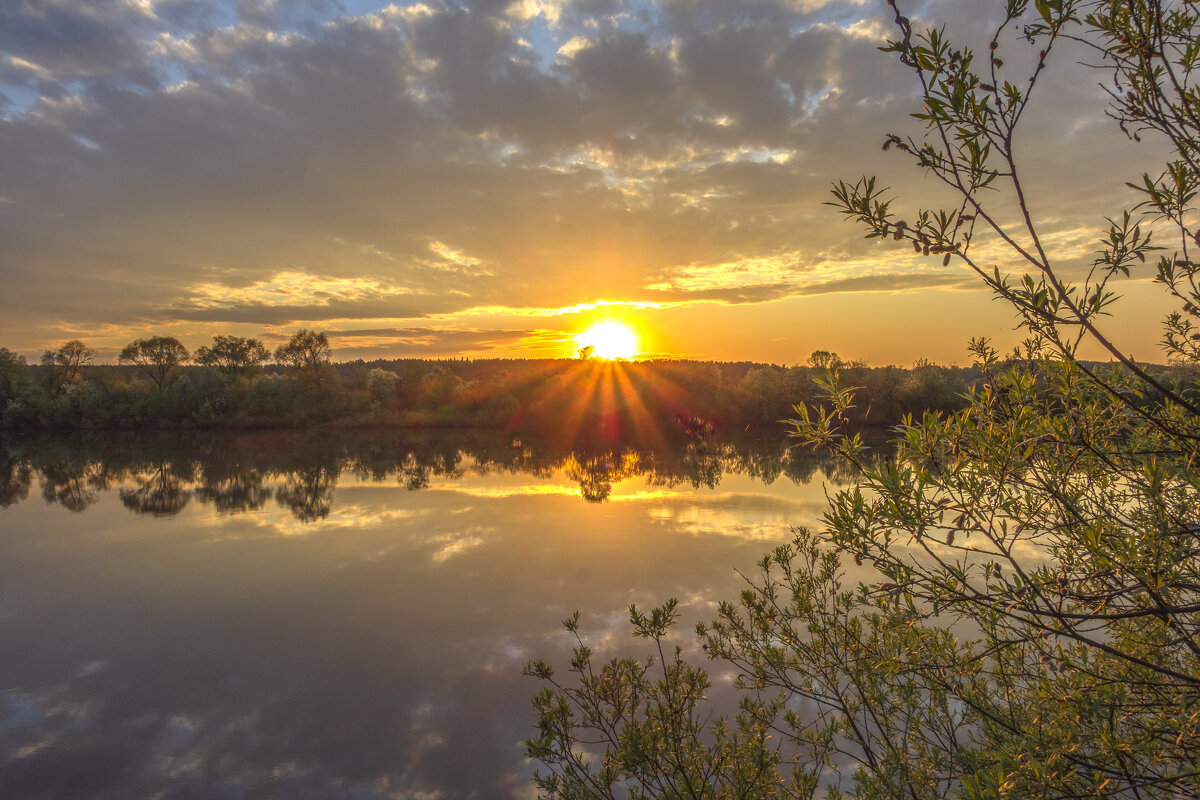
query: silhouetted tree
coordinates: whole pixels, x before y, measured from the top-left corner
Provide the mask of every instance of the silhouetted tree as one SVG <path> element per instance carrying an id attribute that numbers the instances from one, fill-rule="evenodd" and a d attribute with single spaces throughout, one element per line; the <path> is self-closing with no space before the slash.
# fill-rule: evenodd
<path id="1" fill-rule="evenodd" d="M 95 351 L 80 340 L 75 339 L 67 342 L 56 349 L 45 351 L 41 358 L 41 365 L 46 368 L 46 380 L 51 392 L 57 394 L 64 391 L 79 379 L 81 368 L 94 360 Z"/>
<path id="2" fill-rule="evenodd" d="M 6 348 L 0 347 L 0 402 L 17 395 L 23 387 L 28 378 L 29 369 L 24 356 L 14 353 Z"/>
<path id="3" fill-rule="evenodd" d="M 319 382 L 322 374 L 330 366 L 331 352 L 326 333 L 301 329 L 294 334 L 287 343 L 279 346 L 275 351 L 274 358 L 281 365 L 292 369 L 315 382 Z"/>
<path id="4" fill-rule="evenodd" d="M 134 364 L 153 381 L 160 392 L 164 389 L 171 374 L 190 359 L 190 353 L 175 337 L 154 336 L 148 338 L 135 340 L 124 347 L 119 355 L 118 364 Z"/>
<path id="5" fill-rule="evenodd" d="M 253 372 L 270 359 L 270 354 L 262 342 L 255 338 L 221 335 L 214 335 L 212 347 L 202 346 L 195 351 L 195 360 L 197 364 L 214 367 L 229 376 Z"/>
<path id="6" fill-rule="evenodd" d="M 809 356 L 808 365 L 813 368 L 821 370 L 838 369 L 843 363 L 841 358 L 835 353 L 828 351 L 820 350 L 816 350 Z"/>

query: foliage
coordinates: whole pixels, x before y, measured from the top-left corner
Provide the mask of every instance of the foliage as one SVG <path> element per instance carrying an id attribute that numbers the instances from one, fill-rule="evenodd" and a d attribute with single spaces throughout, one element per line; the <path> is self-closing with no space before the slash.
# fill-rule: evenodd
<path id="1" fill-rule="evenodd" d="M 544 762 L 551 770 L 536 779 L 540 788 L 551 796 L 607 798 L 689 797 L 734 798 L 766 796 L 775 782 L 778 754 L 768 746 L 771 721 L 780 709 L 775 704 L 758 705 L 747 697 L 732 725 L 721 717 L 706 724 L 702 701 L 711 684 L 706 673 L 683 660 L 679 647 L 671 649 L 663 640 L 677 616 L 676 602 L 672 601 L 646 615 L 631 607 L 629 613 L 635 636 L 651 640 L 656 655 L 643 661 L 631 658 L 617 659 L 597 667 L 593 662 L 593 650 L 578 637 L 579 613 L 564 621 L 565 628 L 577 637 L 569 671 L 578 676 L 578 687 L 559 684 L 550 666 L 540 661 L 529 664 L 525 672 L 550 684 L 533 701 L 539 715 L 538 734 L 528 745 L 529 755 Z M 608 745 L 602 753 L 590 754 L 583 749 L 583 743 Z"/>
<path id="2" fill-rule="evenodd" d="M 329 364 L 316 382 L 298 370 L 278 371 L 270 367 L 225 373 L 218 367 L 184 365 L 176 369 L 163 392 L 143 393 L 130 383 L 129 371 L 106 365 L 82 366 L 70 392 L 53 393 L 46 368 L 34 367 L 29 375 L 47 380 L 17 380 L 0 424 L 9 429 L 172 427 L 288 427 L 335 420 L 347 425 L 487 427 L 545 435 L 578 435 L 586 431 L 643 432 L 652 428 L 673 435 L 766 426 L 781 431 L 797 402 L 815 406 L 821 401 L 820 372 L 807 366 L 684 361 L 624 362 L 525 359 L 447 360 L 404 359 Z M 954 411 L 963 408 L 970 388 L 985 382 L 980 368 L 931 365 L 870 367 L 842 363 L 840 375 L 846 384 L 858 387 L 858 429 L 879 429 L 926 410 Z M 1180 365 L 1154 368 L 1161 379 L 1190 380 L 1190 368 Z"/>
<path id="3" fill-rule="evenodd" d="M 317 332 L 306 329 L 301 329 L 291 336 L 288 342 L 279 346 L 276 350 L 274 356 L 276 362 L 283 366 L 289 367 L 312 380 L 318 381 L 330 363 L 331 351 L 327 336 L 324 332 Z"/>
<path id="4" fill-rule="evenodd" d="M 119 355 L 118 363 L 135 365 L 151 379 L 160 392 L 164 390 L 170 375 L 190 359 L 190 354 L 178 339 L 172 337 L 155 336 L 147 338 L 135 340 L 124 347 Z"/>
<path id="5" fill-rule="evenodd" d="M 195 362 L 201 365 L 215 367 L 227 376 L 246 374 L 254 372 L 270 359 L 270 354 L 259 339 L 226 335 L 214 335 L 212 346 L 200 346 L 195 352 Z"/>
<path id="6" fill-rule="evenodd" d="M 396 373 L 380 368 L 373 368 L 366 375 L 366 390 L 372 401 L 382 404 L 396 402 L 398 386 L 400 379 Z"/>
<path id="7" fill-rule="evenodd" d="M 709 655 L 734 666 L 747 699 L 784 710 L 768 723 L 779 734 L 780 769 L 768 796 L 854 795 L 862 798 L 1106 797 L 1179 798 L 1200 796 L 1200 400 L 1193 382 L 1168 378 L 1129 357 L 1102 329 L 1118 298 L 1110 283 L 1157 259 L 1154 276 L 1180 306 L 1165 322 L 1164 346 L 1181 365 L 1196 366 L 1197 268 L 1188 252 L 1200 242 L 1193 201 L 1200 183 L 1200 94 L 1191 82 L 1200 56 L 1200 17 L 1194 3 L 1102 0 L 1010 0 L 983 57 L 950 42 L 942 29 L 918 31 L 890 0 L 900 36 L 887 47 L 921 84 L 925 138 L 888 136 L 884 146 L 907 156 L 957 194 L 958 207 L 897 215 L 894 199 L 871 178 L 835 185 L 833 204 L 875 236 L 969 268 L 1018 312 L 1029 339 L 1007 359 L 981 339 L 970 345 L 986 380 L 970 390 L 963 410 L 910 417 L 898 428 L 895 458 L 873 461 L 860 437 L 847 429 L 857 404 L 844 372 L 824 379 L 830 402 L 816 412 L 799 405 L 794 423 L 799 441 L 835 451 L 859 471 L 859 486 L 833 495 L 820 538 L 801 532 L 794 543 L 769 555 L 738 604 L 723 604 L 713 625 L 700 627 Z M 1111 74 L 1112 116 L 1134 138 L 1157 131 L 1173 146 L 1173 157 L 1160 173 L 1133 184 L 1144 200 L 1108 222 L 1090 271 L 1072 284 L 1068 256 L 1058 257 L 1030 211 L 1014 141 L 1053 50 L 1069 37 L 1090 47 Z M 589 716 L 563 717 L 562 702 L 606 710 L 623 694 L 609 682 L 553 687 L 536 700 L 542 727 L 558 724 L 558 746 L 548 752 L 535 737 L 529 747 L 558 777 L 543 787 L 550 797 L 587 796 L 609 753 L 626 753 L 624 720 L 598 733 Z M 640 751 L 623 772 L 643 784 L 676 771 L 676 764 L 655 751 Z M 1016 265 L 1011 273 L 978 262 L 972 243 L 1004 244 Z M 1037 53 L 1020 79 L 1003 66 L 1010 48 Z M 842 573 L 845 558 L 872 577 L 845 591 Z M 1112 365 L 1083 362 L 1077 355 L 1084 342 L 1108 352 Z M 726 763 L 756 765 L 760 749 L 743 746 Z M 589 767 L 572 754 L 587 740 L 598 753 Z M 659 715 L 668 724 L 694 709 L 684 704 Z M 937 381 L 936 368 L 920 366 L 921 382 Z"/>
<path id="8" fill-rule="evenodd" d="M 810 354 L 808 361 L 808 365 L 815 369 L 826 370 L 839 369 L 843 364 L 842 359 L 835 353 L 829 351 L 817 350 Z"/>
<path id="9" fill-rule="evenodd" d="M 29 369 L 24 356 L 12 352 L 6 348 L 0 347 L 0 423 L 4 422 L 7 416 L 6 409 L 10 401 L 19 397 L 27 388 L 29 381 Z"/>
<path id="10" fill-rule="evenodd" d="M 48 387 L 52 393 L 59 394 L 75 384 L 79 378 L 81 368 L 95 360 L 95 351 L 80 340 L 76 339 L 67 342 L 55 349 L 47 350 L 43 353 L 40 364 L 44 367 Z"/>

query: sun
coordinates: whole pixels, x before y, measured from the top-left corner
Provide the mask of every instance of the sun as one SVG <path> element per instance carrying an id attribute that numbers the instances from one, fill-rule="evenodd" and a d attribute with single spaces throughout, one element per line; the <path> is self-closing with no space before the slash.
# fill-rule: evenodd
<path id="1" fill-rule="evenodd" d="M 576 342 L 580 349 L 591 347 L 593 357 L 605 359 L 627 359 L 639 354 L 638 336 L 626 325 L 612 320 L 596 324 L 576 336 Z"/>

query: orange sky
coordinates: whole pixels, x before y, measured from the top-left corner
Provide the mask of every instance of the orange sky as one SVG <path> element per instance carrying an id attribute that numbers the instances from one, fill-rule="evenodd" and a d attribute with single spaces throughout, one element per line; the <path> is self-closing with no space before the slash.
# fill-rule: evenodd
<path id="1" fill-rule="evenodd" d="M 150 334 L 174 335 L 194 349 L 218 333 L 258 336 L 273 346 L 301 326 L 327 330 L 337 358 L 569 356 L 579 332 L 602 320 L 620 320 L 637 329 L 644 354 L 797 364 L 818 348 L 874 363 L 967 362 L 966 340 L 981 334 L 1014 344 L 1013 319 L 961 265 L 915 256 L 901 245 L 867 240 L 825 203 L 832 181 L 876 173 L 904 199 L 938 199 L 933 185 L 901 155 L 880 150 L 885 132 L 913 132 L 914 82 L 879 46 L 888 34 L 886 5 L 867 0 L 470 0 L 388 4 L 366 0 L 226 0 L 199 4 L 170 0 L 51 0 L 0 8 L 0 345 L 34 358 L 48 347 L 79 336 L 110 360 L 127 341 Z M 1055 55 L 1019 141 L 1034 214 L 1063 273 L 1079 274 L 1095 249 L 1100 225 L 1134 200 L 1123 184 L 1162 158 L 1153 144 L 1131 144 L 1105 116 L 1101 77 L 1065 51 Z M 1167 308 L 1146 282 L 1126 285 L 1124 311 L 1108 325 L 1113 337 L 1145 361 L 1158 359 L 1158 322 Z M 982 42 L 1000 4 L 992 0 L 931 0 L 910 5 L 913 19 L 937 19 L 970 41 Z M 1018 268 L 1009 253 L 980 239 L 977 250 L 1005 270 Z M 1029 46 L 1005 40 L 1015 76 Z"/>

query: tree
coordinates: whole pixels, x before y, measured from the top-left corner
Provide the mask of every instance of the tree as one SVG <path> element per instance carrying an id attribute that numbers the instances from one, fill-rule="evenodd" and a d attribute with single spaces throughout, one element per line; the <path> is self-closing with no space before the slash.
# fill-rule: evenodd
<path id="1" fill-rule="evenodd" d="M 79 380 L 81 368 L 95 360 L 95 351 L 80 340 L 75 339 L 67 342 L 56 349 L 44 351 L 40 361 L 45 370 L 47 383 L 53 394 L 60 394 Z"/>
<path id="2" fill-rule="evenodd" d="M 579 348 L 577 352 L 577 357 L 581 360 L 588 360 L 594 357 L 596 348 L 595 345 L 586 345 Z"/>
<path id="3" fill-rule="evenodd" d="M 189 360 L 190 355 L 187 349 L 174 337 L 153 336 L 148 338 L 135 340 L 124 347 L 119 355 L 118 363 L 135 365 L 150 378 L 160 392 L 164 390 L 172 373 Z"/>
<path id="4" fill-rule="evenodd" d="M 816 350 L 809 356 L 808 365 L 815 369 L 825 370 L 838 369 L 843 363 L 840 357 L 835 353 L 828 351 L 820 350 Z"/>
<path id="5" fill-rule="evenodd" d="M 222 335 L 214 335 L 212 347 L 202 346 L 195 351 L 195 360 L 198 365 L 215 367 L 227 376 L 231 376 L 253 372 L 270 359 L 270 354 L 259 339 Z"/>
<path id="6" fill-rule="evenodd" d="M 14 353 L 6 348 L 0 347 L 0 403 L 18 395 L 28 378 L 29 369 L 24 356 Z"/>
<path id="7" fill-rule="evenodd" d="M 380 368 L 373 368 L 367 373 L 366 380 L 367 393 L 373 402 L 384 404 L 396 402 L 399 385 L 401 380 L 399 375 L 392 371 Z"/>
<path id="8" fill-rule="evenodd" d="M 325 333 L 301 329 L 294 334 L 287 342 L 276 349 L 274 356 L 277 363 L 292 369 L 314 382 L 319 382 L 322 374 L 330 364 L 331 350 Z"/>
<path id="9" fill-rule="evenodd" d="M 1200 186 L 1200 16 L 1194 4 L 1135 0 L 1006 0 L 1004 20 L 977 53 L 948 41 L 942 29 L 917 30 L 891 0 L 898 36 L 887 48 L 919 81 L 926 135 L 920 139 L 889 134 L 884 143 L 953 190 L 957 206 L 898 216 L 896 199 L 869 177 L 834 187 L 834 205 L 873 236 L 970 268 L 1018 313 L 1029 339 L 1007 359 L 979 338 L 970 347 L 985 375 L 961 412 L 905 419 L 892 458 L 875 460 L 844 425 L 855 413 L 853 396 L 831 372 L 827 407 L 797 407 L 796 434 L 803 443 L 831 448 L 858 469 L 859 485 L 833 495 L 819 538 L 805 533 L 768 556 L 739 602 L 722 604 L 717 621 L 701 628 L 708 654 L 734 666 L 747 697 L 780 701 L 786 708 L 769 723 L 779 735 L 777 780 L 757 796 L 813 796 L 822 784 L 863 797 L 1200 797 L 1200 407 L 1196 384 L 1135 361 L 1106 333 L 1105 318 L 1117 308 L 1114 282 L 1147 264 L 1180 307 L 1164 322 L 1164 347 L 1175 361 L 1193 368 L 1200 359 L 1198 266 L 1190 251 L 1200 244 L 1194 201 Z M 1111 117 L 1134 138 L 1160 133 L 1173 150 L 1161 173 L 1141 177 L 1142 203 L 1108 221 L 1090 271 L 1076 284 L 1031 211 L 1015 141 L 1055 49 L 1068 38 L 1089 47 L 1107 71 Z M 550 767 L 550 797 L 569 797 L 610 774 L 643 785 L 675 772 L 666 750 L 642 749 L 621 680 L 580 681 L 580 695 L 556 689 L 537 703 L 544 730 L 557 719 L 574 746 L 545 751 L 534 738 L 529 749 Z M 760 763 L 759 747 L 728 748 L 722 772 Z M 992 268 L 979 260 L 975 241 L 1005 248 L 1011 269 Z M 845 590 L 842 566 L 850 559 L 879 576 Z M 1102 367 L 1077 357 L 1085 341 L 1107 352 L 1114 363 Z M 1004 62 L 1020 63 L 1027 47 L 1032 67 L 1020 78 Z M 600 755 L 585 765 L 582 742 Z M 596 726 L 586 708 L 603 710 Z M 677 728 L 671 712 L 657 718 Z M 721 796 L 709 780 L 704 795 Z"/>

